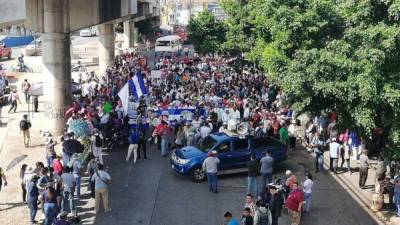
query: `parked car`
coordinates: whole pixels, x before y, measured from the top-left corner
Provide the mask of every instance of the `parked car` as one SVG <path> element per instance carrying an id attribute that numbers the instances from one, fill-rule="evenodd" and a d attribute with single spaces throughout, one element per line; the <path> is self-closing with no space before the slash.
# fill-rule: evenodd
<path id="1" fill-rule="evenodd" d="M 79 35 L 79 36 L 84 37 L 90 37 L 95 36 L 97 35 L 97 31 L 96 27 L 89 27 L 91 28 L 87 28 L 80 30 Z"/>
<path id="2" fill-rule="evenodd" d="M 11 48 L 7 48 L 4 43 L 0 43 L 0 58 L 4 57 L 8 57 L 6 58 L 11 59 L 12 52 Z"/>
<path id="3" fill-rule="evenodd" d="M 209 151 L 215 150 L 220 161 L 218 175 L 223 174 L 243 172 L 247 170 L 246 166 L 251 154 L 255 154 L 257 160 L 260 160 L 263 155 L 268 151 L 272 153 L 272 156 L 277 163 L 286 160 L 288 155 L 287 147 L 278 140 L 270 137 L 262 138 L 258 138 L 251 136 L 244 138 L 233 136 L 229 136 L 224 133 L 218 133 L 214 134 L 210 134 L 195 146 L 187 146 L 176 150 L 172 155 L 170 161 L 172 169 L 173 169 L 180 174 L 190 176 L 194 182 L 200 182 L 206 179 L 205 173 L 202 169 L 202 164 Z"/>
<path id="4" fill-rule="evenodd" d="M 41 55 L 42 51 L 42 43 L 40 38 L 37 38 L 29 44 L 24 48 L 24 55 L 29 56 L 36 56 Z"/>

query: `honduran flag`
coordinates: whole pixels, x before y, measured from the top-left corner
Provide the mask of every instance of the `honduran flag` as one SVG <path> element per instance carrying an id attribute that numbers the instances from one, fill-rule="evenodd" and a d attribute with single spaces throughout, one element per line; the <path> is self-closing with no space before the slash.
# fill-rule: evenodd
<path id="1" fill-rule="evenodd" d="M 121 89 L 118 94 L 121 100 L 122 105 L 124 110 L 124 114 L 127 115 L 128 111 L 129 100 L 129 96 L 132 95 L 136 100 L 142 96 L 142 95 L 147 94 L 147 92 L 141 71 L 138 69 L 136 73 Z"/>
<path id="2" fill-rule="evenodd" d="M 141 97 L 142 95 L 147 94 L 147 92 L 141 71 L 140 69 L 137 69 L 136 74 L 128 81 L 129 87 L 133 96 L 137 99 Z"/>

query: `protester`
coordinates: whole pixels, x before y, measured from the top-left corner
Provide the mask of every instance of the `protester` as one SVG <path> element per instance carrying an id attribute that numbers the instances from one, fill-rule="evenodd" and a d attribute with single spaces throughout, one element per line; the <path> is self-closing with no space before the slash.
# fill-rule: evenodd
<path id="1" fill-rule="evenodd" d="M 135 164 L 137 160 L 138 150 L 139 135 L 138 134 L 136 129 L 132 129 L 131 136 L 130 134 L 129 140 L 129 144 L 128 151 L 126 159 L 126 163 L 127 161 L 128 163 L 131 156 L 133 151 L 133 163 Z"/>
<path id="2" fill-rule="evenodd" d="M 254 223 L 253 217 L 250 214 L 250 208 L 245 208 L 242 213 L 241 225 L 253 225 Z"/>
<path id="3" fill-rule="evenodd" d="M 29 103 L 29 97 L 30 97 L 28 93 L 29 89 L 30 89 L 31 85 L 26 78 L 25 80 L 24 78 L 24 81 L 21 85 L 21 90 L 24 94 L 26 103 Z"/>
<path id="4" fill-rule="evenodd" d="M 95 181 L 95 212 L 97 213 L 101 212 L 99 211 L 100 203 L 100 199 L 101 197 L 103 201 L 103 205 L 105 212 L 111 212 L 111 208 L 109 206 L 109 184 L 112 182 L 111 177 L 105 170 L 104 172 L 104 168 L 102 164 L 98 164 L 98 169 L 95 173 L 91 179 L 91 181 Z"/>
<path id="5" fill-rule="evenodd" d="M 75 213 L 75 200 L 74 200 L 76 184 L 76 180 L 72 172 L 73 169 L 70 167 L 66 167 L 64 171 L 61 176 L 62 185 L 63 189 L 62 195 L 61 210 L 63 211 L 67 211 L 71 213 Z"/>
<path id="6" fill-rule="evenodd" d="M 44 225 L 53 225 L 53 221 L 54 221 L 57 215 L 58 208 L 57 207 L 57 199 L 56 192 L 53 187 L 53 184 L 54 183 L 50 182 L 46 184 L 46 189 L 42 194 L 42 200 L 41 202 L 43 211 L 44 211 L 45 216 Z"/>
<path id="7" fill-rule="evenodd" d="M 316 132 L 312 139 L 310 145 L 309 143 L 308 147 L 311 148 L 315 155 L 315 171 L 316 173 L 321 172 L 324 170 L 323 167 L 324 158 L 323 157 L 323 141 L 321 140 L 320 133 L 318 132 Z"/>
<path id="8" fill-rule="evenodd" d="M 19 124 L 20 130 L 20 134 L 22 131 L 23 135 L 25 148 L 27 148 L 29 147 L 30 137 L 30 133 L 29 129 L 31 128 L 31 123 L 28 119 L 28 115 L 26 114 L 24 114 L 22 119 Z"/>
<path id="9" fill-rule="evenodd" d="M 7 181 L 6 177 L 2 168 L 0 166 L 0 192 L 3 184 L 3 179 L 4 181 L 4 186 L 7 186 Z"/>
<path id="10" fill-rule="evenodd" d="M 365 184 L 368 176 L 369 162 L 368 155 L 368 151 L 364 149 L 360 157 L 360 168 L 359 183 L 359 187 L 363 189 L 364 187 L 365 189 Z"/>
<path id="11" fill-rule="evenodd" d="M 258 202 L 256 210 L 254 216 L 254 225 L 270 225 L 272 222 L 272 218 L 271 213 L 266 202 L 262 201 L 261 201 L 259 202 Z"/>
<path id="12" fill-rule="evenodd" d="M 292 190 L 295 183 L 296 185 L 297 181 L 297 177 L 293 174 L 291 170 L 286 170 L 285 175 L 286 173 L 287 178 L 285 182 L 285 186 L 290 190 Z"/>
<path id="13" fill-rule="evenodd" d="M 253 197 L 251 194 L 247 194 L 245 198 L 245 204 L 244 208 L 250 208 L 250 215 L 254 217 L 256 210 L 256 206 L 254 202 Z"/>
<path id="14" fill-rule="evenodd" d="M 247 164 L 248 173 L 247 182 L 247 194 L 252 194 L 253 196 L 257 196 L 258 190 L 257 182 L 257 178 L 259 173 L 259 165 L 258 160 L 257 162 L 255 156 L 253 153 L 250 157 L 250 161 Z"/>
<path id="15" fill-rule="evenodd" d="M 306 179 L 303 184 L 303 190 L 305 202 L 304 211 L 305 213 L 309 213 L 310 212 L 312 196 L 312 188 L 314 183 L 313 180 L 312 175 L 309 173 L 306 174 Z"/>
<path id="16" fill-rule="evenodd" d="M 16 89 L 12 89 L 14 90 L 10 93 L 9 98 L 10 103 L 11 101 L 11 106 L 8 112 L 9 113 L 13 110 L 14 113 L 16 113 L 17 107 L 17 103 L 18 101 L 21 105 L 21 102 L 19 98 L 19 96 Z"/>
<path id="17" fill-rule="evenodd" d="M 28 206 L 30 210 L 30 222 L 31 224 L 35 224 L 38 222 L 35 220 L 38 207 L 38 203 L 39 191 L 36 185 L 37 181 L 40 178 L 36 175 L 33 175 L 33 176 L 27 185 L 27 198 Z"/>
<path id="18" fill-rule="evenodd" d="M 216 155 L 218 153 L 214 151 L 210 151 L 208 154 L 208 156 L 204 161 L 202 165 L 202 168 L 205 172 L 207 176 L 208 184 L 208 190 L 214 193 L 218 193 L 218 188 L 217 183 L 218 183 L 217 179 L 218 165 L 220 162 L 220 161 Z"/>
<path id="19" fill-rule="evenodd" d="M 222 223 L 221 225 L 239 225 L 239 224 L 236 219 L 235 220 L 230 212 L 226 212 L 224 215 L 224 220 L 225 218 L 226 223 Z"/>
<path id="20" fill-rule="evenodd" d="M 269 203 L 269 207 L 271 214 L 272 218 L 272 222 L 271 225 L 278 225 L 278 220 L 280 216 L 281 218 L 282 207 L 284 202 L 284 198 L 281 192 L 276 189 L 278 188 L 274 185 L 270 185 L 269 188 L 271 195 L 271 197 Z"/>
<path id="21" fill-rule="evenodd" d="M 329 143 L 329 147 L 330 163 L 330 169 L 331 173 L 336 174 L 337 172 L 338 163 L 338 159 L 340 152 L 341 145 L 336 141 L 336 138 L 332 138 L 331 141 L 331 143 Z"/>
<path id="22" fill-rule="evenodd" d="M 268 151 L 265 155 L 265 156 L 261 158 L 260 163 L 261 163 L 260 170 L 261 175 L 263 179 L 263 181 L 262 186 L 264 187 L 270 183 L 274 182 L 273 181 L 272 178 L 273 168 L 273 164 L 274 160 L 270 151 Z"/>
<path id="23" fill-rule="evenodd" d="M 26 183 L 24 182 L 24 178 L 27 167 L 28 167 L 27 164 L 23 164 L 21 167 L 19 177 L 20 175 L 21 183 L 22 197 L 23 203 L 26 203 L 26 196 L 27 192 L 26 187 Z"/>
<path id="24" fill-rule="evenodd" d="M 285 205 L 288 210 L 290 218 L 291 224 L 292 225 L 299 225 L 300 223 L 301 213 L 304 200 L 304 196 L 302 192 L 298 189 L 298 187 L 297 183 L 293 183 L 292 190 L 289 195 L 286 201 Z"/>
<path id="25" fill-rule="evenodd" d="M 72 167 L 73 175 L 75 179 L 75 188 L 76 188 L 74 192 L 76 193 L 76 197 L 79 198 L 80 198 L 81 192 L 81 172 L 82 164 L 78 154 L 76 152 L 71 159 L 72 163 Z"/>

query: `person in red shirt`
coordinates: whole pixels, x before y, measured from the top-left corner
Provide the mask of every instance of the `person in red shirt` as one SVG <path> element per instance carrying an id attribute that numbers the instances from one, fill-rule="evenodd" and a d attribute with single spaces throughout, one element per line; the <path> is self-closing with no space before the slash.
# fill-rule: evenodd
<path id="1" fill-rule="evenodd" d="M 63 167 L 60 161 L 61 157 L 60 159 L 60 156 L 57 156 L 56 159 L 55 158 L 52 162 L 53 173 L 59 175 L 57 176 L 61 176 L 63 169 Z"/>
<path id="2" fill-rule="evenodd" d="M 301 212 L 304 200 L 304 194 L 299 190 L 298 185 L 297 183 L 294 183 L 292 187 L 292 191 L 290 193 L 288 197 L 285 205 L 288 210 L 290 217 L 291 225 L 299 225 L 300 223 Z"/>

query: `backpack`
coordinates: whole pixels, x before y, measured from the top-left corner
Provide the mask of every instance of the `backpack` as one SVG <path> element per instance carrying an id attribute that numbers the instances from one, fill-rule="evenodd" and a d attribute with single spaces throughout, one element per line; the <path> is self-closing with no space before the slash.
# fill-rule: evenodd
<path id="1" fill-rule="evenodd" d="M 259 215 L 258 224 L 259 225 L 269 225 L 269 219 L 268 210 L 266 213 L 262 213 L 258 208 L 257 210 Z"/>
<path id="2" fill-rule="evenodd" d="M 95 135 L 95 146 L 98 147 L 102 147 L 102 140 L 99 135 Z"/>
<path id="3" fill-rule="evenodd" d="M 20 123 L 20 129 L 24 131 L 29 129 L 31 126 L 30 122 L 26 120 L 21 120 Z"/>

